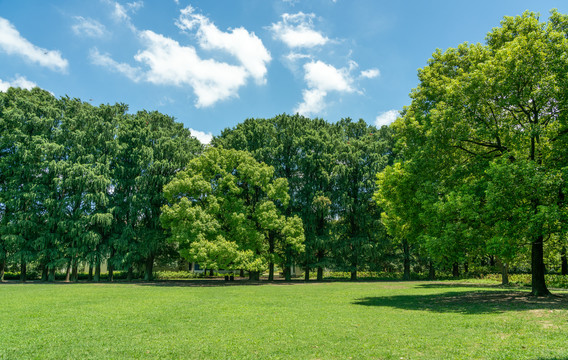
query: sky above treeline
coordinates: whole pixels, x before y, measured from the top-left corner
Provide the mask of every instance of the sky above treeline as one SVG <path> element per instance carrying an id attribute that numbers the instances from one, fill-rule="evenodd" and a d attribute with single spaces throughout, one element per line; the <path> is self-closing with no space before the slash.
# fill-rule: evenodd
<path id="1" fill-rule="evenodd" d="M 208 0 L 196 1 L 178 0 L 130 1 L 96 0 L 88 1 L 0 0 L 0 92 L 12 85 L 27 88 L 39 86 L 58 97 L 68 95 L 96 105 L 116 102 L 128 104 L 130 111 L 156 110 L 174 117 L 203 141 L 248 118 L 267 118 L 283 113 L 297 113 L 334 122 L 346 117 L 361 119 L 378 126 L 391 123 L 402 108 L 410 103 L 409 92 L 418 85 L 417 70 L 424 67 L 436 48 L 446 49 L 464 42 L 483 43 L 487 32 L 498 26 L 503 17 L 519 15 L 528 10 L 540 13 L 542 20 L 546 20 L 551 9 L 556 8 L 562 13 L 568 13 L 568 1 L 483 0 L 473 1 L 437 0 L 394 1 L 370 0 Z"/>

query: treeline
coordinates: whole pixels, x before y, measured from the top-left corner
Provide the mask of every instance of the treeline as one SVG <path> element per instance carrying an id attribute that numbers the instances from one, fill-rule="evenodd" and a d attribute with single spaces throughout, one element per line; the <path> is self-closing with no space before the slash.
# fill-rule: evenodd
<path id="1" fill-rule="evenodd" d="M 134 115 L 127 113 L 127 106 L 123 104 L 94 106 L 76 99 L 66 97 L 59 99 L 40 89 L 26 90 L 10 88 L 0 96 L 0 278 L 7 265 L 18 265 L 22 281 L 26 279 L 27 268 L 31 264 L 41 272 L 43 280 L 54 280 L 56 270 L 67 269 L 67 279 L 76 280 L 79 263 L 88 263 L 94 280 L 99 280 L 102 262 L 108 265 L 108 276 L 112 280 L 114 269 L 126 270 L 131 278 L 134 269 L 142 269 L 146 279 L 151 279 L 153 266 L 157 257 L 178 256 L 176 246 L 166 241 L 167 235 L 159 224 L 160 209 L 165 203 L 161 188 L 195 156 L 202 151 L 202 146 L 185 128 L 170 117 L 159 113 L 142 111 Z"/>
<path id="2" fill-rule="evenodd" d="M 18 267 L 23 281 L 29 264 L 40 272 L 43 280 L 54 280 L 56 270 L 66 269 L 68 279 L 77 280 L 79 264 L 87 264 L 94 280 L 100 279 L 100 264 L 107 263 L 110 280 L 114 270 L 128 271 L 128 278 L 143 272 L 145 279 L 151 279 L 155 260 L 174 262 L 181 257 L 212 269 L 226 268 L 220 260 L 212 261 L 205 248 L 189 251 L 193 244 L 183 242 L 160 223 L 161 208 L 167 204 L 162 188 L 182 170 L 198 171 L 189 162 L 198 155 L 208 164 L 208 154 L 188 130 L 168 116 L 155 112 L 127 113 L 127 107 L 121 104 L 94 106 L 76 99 L 56 98 L 42 90 L 9 89 L 6 93 L 0 93 L 0 155 L 0 269 Z M 376 174 L 394 161 L 392 133 L 388 127 L 377 129 L 361 120 L 344 119 L 333 125 L 323 120 L 285 114 L 269 119 L 249 119 L 215 138 L 212 147 L 247 151 L 258 163 L 264 163 L 267 181 L 283 181 L 285 198 L 276 197 L 274 210 L 265 206 L 264 236 L 271 237 L 281 216 L 283 220 L 279 235 L 294 240 L 295 246 L 277 245 L 278 237 L 272 238 L 272 249 L 243 269 L 257 273 L 278 265 L 289 279 L 291 264 L 302 266 L 308 279 L 310 271 L 317 271 L 317 278 L 322 279 L 324 268 L 351 272 L 353 280 L 360 270 L 392 270 L 396 252 L 380 220 L 380 210 L 373 199 Z M 204 223 L 204 228 L 210 234 L 215 225 Z M 226 170 L 234 175 L 239 162 Z M 226 233 L 230 241 L 235 241 L 236 233 Z M 188 233 L 199 226 L 189 222 Z M 222 152 L 225 164 L 232 155 Z M 231 227 L 246 228 L 244 221 Z M 253 252 L 260 254 L 263 250 L 258 246 Z M 275 218 L 270 218 L 271 211 L 277 211 Z M 245 185 L 251 189 L 253 179 Z M 302 236 L 294 232 L 299 226 Z M 259 221 L 253 228 L 260 229 Z"/>

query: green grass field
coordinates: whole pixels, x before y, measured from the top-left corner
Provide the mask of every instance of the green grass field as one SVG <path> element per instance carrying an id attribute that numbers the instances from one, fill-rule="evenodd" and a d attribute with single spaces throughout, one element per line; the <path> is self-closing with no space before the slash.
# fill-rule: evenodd
<path id="1" fill-rule="evenodd" d="M 419 282 L 328 282 L 309 283 L 215 286 L 189 286 L 185 283 L 127 284 L 0 284 L 0 359 L 121 359 L 125 358 L 162 359 L 499 359 L 568 359 L 568 292 L 556 292 L 560 297 L 536 299 L 527 296 L 526 292 L 480 284 L 470 284 Z"/>

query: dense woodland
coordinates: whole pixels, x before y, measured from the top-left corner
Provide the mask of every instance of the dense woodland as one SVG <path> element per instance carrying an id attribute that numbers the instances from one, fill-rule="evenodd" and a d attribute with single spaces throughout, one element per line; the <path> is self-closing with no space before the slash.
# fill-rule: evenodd
<path id="1" fill-rule="evenodd" d="M 55 280 L 55 272 L 64 271 L 70 280 L 76 280 L 80 264 L 85 264 L 99 281 L 101 263 L 107 263 L 110 280 L 115 269 L 127 272 L 129 279 L 141 274 L 150 281 L 155 263 L 176 263 L 181 257 L 209 269 L 246 270 L 254 279 L 267 270 L 272 281 L 277 268 L 289 279 L 292 264 L 302 267 L 307 281 L 313 271 L 320 281 L 325 269 L 350 272 L 354 281 L 359 270 L 401 272 L 410 280 L 412 272 L 450 271 L 456 276 L 475 269 L 502 270 L 505 283 L 508 270 L 533 272 L 532 294 L 546 296 L 545 272 L 568 273 L 566 227 L 568 184 L 568 17 L 553 11 L 546 23 L 532 13 L 507 18 L 487 35 L 486 44 L 464 44 L 443 51 L 437 50 L 419 74 L 419 86 L 411 92 L 411 103 L 393 124 L 378 129 L 362 120 L 343 119 L 335 123 L 285 113 L 269 119 L 248 119 L 224 131 L 204 148 L 181 124 L 158 112 L 128 113 L 124 104 L 94 106 L 68 97 L 57 99 L 46 91 L 11 89 L 0 95 L 0 275 L 8 268 L 19 271 L 24 281 L 29 266 L 39 270 L 43 280 Z"/>

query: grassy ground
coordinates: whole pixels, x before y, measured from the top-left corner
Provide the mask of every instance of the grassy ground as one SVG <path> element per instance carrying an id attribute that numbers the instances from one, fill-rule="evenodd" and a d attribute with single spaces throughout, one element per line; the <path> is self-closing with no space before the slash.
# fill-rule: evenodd
<path id="1" fill-rule="evenodd" d="M 0 359 L 102 359 L 106 358 L 191 359 L 503 359 L 568 359 L 568 292 L 556 292 L 560 297 L 536 299 L 527 296 L 527 292 L 480 284 L 470 284 L 419 282 L 341 282 L 216 286 L 207 281 L 190 283 L 118 284 L 0 284 Z"/>

